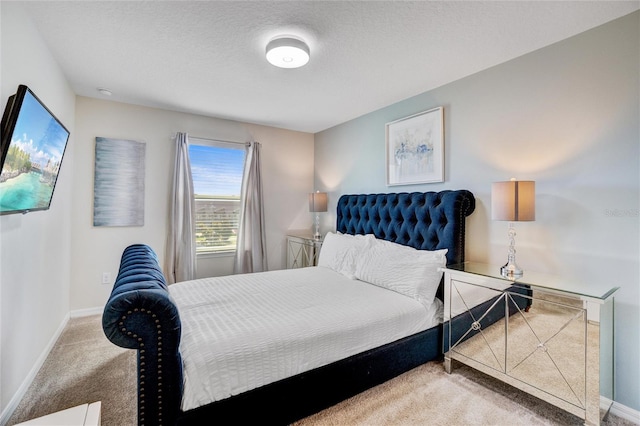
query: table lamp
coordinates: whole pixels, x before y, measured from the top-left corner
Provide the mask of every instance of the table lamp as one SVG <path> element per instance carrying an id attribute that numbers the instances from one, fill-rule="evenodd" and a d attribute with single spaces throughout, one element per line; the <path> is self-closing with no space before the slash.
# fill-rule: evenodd
<path id="1" fill-rule="evenodd" d="M 315 228 L 314 239 L 320 239 L 321 235 L 319 231 L 319 212 L 327 212 L 327 193 L 323 192 L 316 191 L 315 193 L 309 193 L 309 211 L 316 213 L 315 218 Z"/>
<path id="2" fill-rule="evenodd" d="M 515 233 L 514 222 L 523 221 L 535 221 L 535 181 L 519 181 L 513 178 L 509 181 L 499 182 L 492 183 L 491 196 L 492 220 L 509 221 L 509 231 L 508 229 L 509 242 L 508 261 L 500 270 L 502 276 L 509 278 L 518 278 L 523 276 L 523 270 L 517 265 L 515 257 Z"/>

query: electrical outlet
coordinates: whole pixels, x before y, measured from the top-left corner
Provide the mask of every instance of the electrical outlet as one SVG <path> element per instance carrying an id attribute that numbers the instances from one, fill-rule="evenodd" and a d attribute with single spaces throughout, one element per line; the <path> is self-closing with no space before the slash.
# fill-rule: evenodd
<path id="1" fill-rule="evenodd" d="M 111 274 L 108 272 L 103 272 L 102 277 L 102 284 L 110 284 L 111 282 Z"/>

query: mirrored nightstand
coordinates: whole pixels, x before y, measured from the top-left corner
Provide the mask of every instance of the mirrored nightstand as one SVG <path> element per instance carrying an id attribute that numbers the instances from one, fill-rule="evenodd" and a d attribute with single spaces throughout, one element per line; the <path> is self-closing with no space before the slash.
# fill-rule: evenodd
<path id="1" fill-rule="evenodd" d="M 499 266 L 469 262 L 448 267 L 444 269 L 444 346 L 446 371 L 451 372 L 453 360 L 465 364 L 518 388 L 584 419 L 586 424 L 599 425 L 601 396 L 610 401 L 613 397 L 613 295 L 618 288 L 605 284 L 595 284 L 528 272 L 521 278 L 510 280 L 500 276 Z"/>
<path id="2" fill-rule="evenodd" d="M 322 246 L 322 239 L 314 239 L 311 231 L 303 230 L 290 230 L 287 235 L 287 269 L 316 266 L 321 246 Z"/>

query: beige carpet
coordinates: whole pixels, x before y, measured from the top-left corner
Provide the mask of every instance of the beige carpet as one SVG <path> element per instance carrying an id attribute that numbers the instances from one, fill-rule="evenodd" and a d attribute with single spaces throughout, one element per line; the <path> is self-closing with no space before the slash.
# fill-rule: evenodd
<path id="1" fill-rule="evenodd" d="M 463 366 L 457 367 L 451 375 L 445 374 L 441 362 L 430 362 L 390 381 L 310 417 L 297 422 L 295 426 L 337 425 L 581 425 L 580 419 L 535 398 Z M 114 346 L 104 337 L 99 316 L 71 319 L 25 396 L 9 421 L 8 425 L 88 402 L 102 400 L 102 426 L 136 425 L 136 379 L 135 352 Z M 605 425 L 632 425 L 632 423 L 611 415 Z"/>
<path id="2" fill-rule="evenodd" d="M 8 423 L 10 425 L 75 406 L 96 401 L 102 401 L 102 425 L 108 426 L 136 425 L 136 360 L 134 351 L 121 348 L 109 342 L 102 331 L 101 317 L 97 315 L 80 318 L 71 318 L 36 377 Z"/>

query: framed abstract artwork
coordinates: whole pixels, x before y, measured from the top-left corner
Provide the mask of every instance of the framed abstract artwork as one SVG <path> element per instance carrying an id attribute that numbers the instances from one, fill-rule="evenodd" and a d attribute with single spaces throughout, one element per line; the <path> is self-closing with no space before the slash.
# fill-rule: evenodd
<path id="1" fill-rule="evenodd" d="M 144 226 L 145 172 L 145 143 L 127 140 L 96 137 L 95 152 L 94 207 L 94 215 L 93 222 L 94 226 Z"/>
<path id="2" fill-rule="evenodd" d="M 440 182 L 444 182 L 444 132 L 443 107 L 437 107 L 386 124 L 386 172 L 387 186 L 416 184 Z"/>

